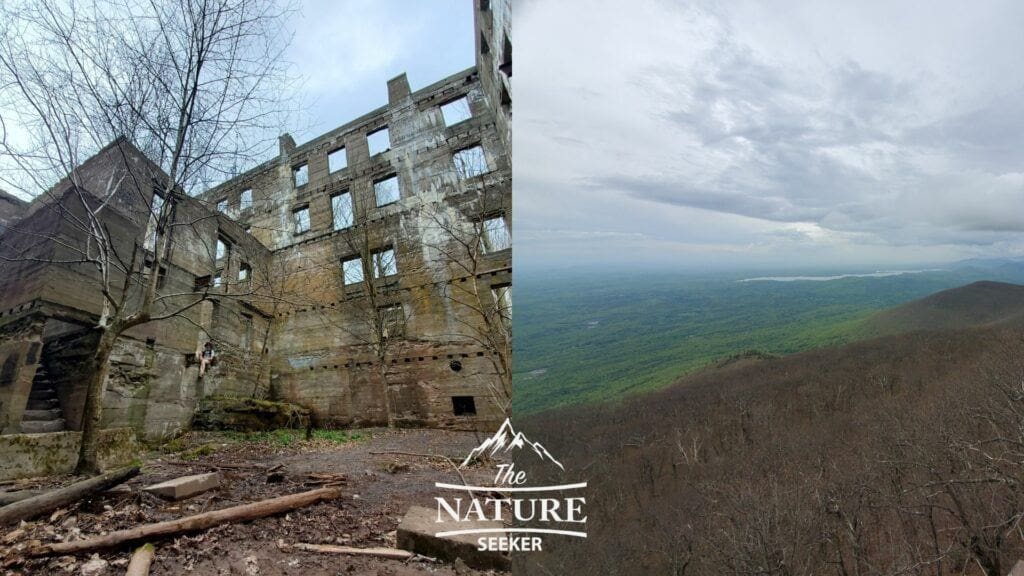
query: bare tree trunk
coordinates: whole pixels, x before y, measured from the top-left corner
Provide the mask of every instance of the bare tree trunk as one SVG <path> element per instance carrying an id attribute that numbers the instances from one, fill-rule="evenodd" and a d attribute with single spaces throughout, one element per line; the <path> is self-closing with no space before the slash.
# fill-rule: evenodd
<path id="1" fill-rule="evenodd" d="M 110 329 L 103 329 L 94 357 L 94 365 L 89 378 L 82 422 L 82 434 L 76 474 L 85 475 L 93 475 L 99 473 L 99 465 L 97 455 L 97 441 L 102 419 L 103 398 L 105 394 L 106 382 L 109 371 L 109 362 L 117 336 Z"/>
<path id="2" fill-rule="evenodd" d="M 385 415 L 388 427 L 393 428 L 395 424 L 394 413 L 391 400 L 389 381 L 387 374 L 387 363 L 386 365 L 387 356 L 386 352 L 378 353 L 378 361 L 380 364 L 380 377 L 383 389 Z"/>
<path id="3" fill-rule="evenodd" d="M 132 556 L 126 572 L 126 576 L 148 576 L 150 573 L 150 569 L 155 553 L 155 549 L 152 544 L 148 543 L 136 549 Z"/>

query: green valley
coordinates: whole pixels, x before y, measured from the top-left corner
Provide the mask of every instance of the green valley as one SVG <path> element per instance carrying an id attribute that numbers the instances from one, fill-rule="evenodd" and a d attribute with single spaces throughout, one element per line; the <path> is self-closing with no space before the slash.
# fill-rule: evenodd
<path id="1" fill-rule="evenodd" d="M 638 392 L 661 388 L 690 372 L 750 350 L 779 355 L 848 342 L 870 334 L 865 321 L 879 311 L 943 290 L 983 279 L 1024 282 L 1024 267 L 1012 261 L 965 262 L 945 269 L 880 277 L 848 277 L 824 281 L 742 281 L 764 273 L 705 275 L 658 273 L 614 274 L 596 272 L 558 275 L 525 273 L 517 277 L 515 300 L 514 409 L 521 414 L 569 404 L 614 400 Z"/>

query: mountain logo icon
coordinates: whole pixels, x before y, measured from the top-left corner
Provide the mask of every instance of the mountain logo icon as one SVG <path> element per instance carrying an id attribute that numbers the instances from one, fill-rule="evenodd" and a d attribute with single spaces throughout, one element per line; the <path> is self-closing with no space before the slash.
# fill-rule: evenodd
<path id="1" fill-rule="evenodd" d="M 500 452 L 508 453 L 515 449 L 529 448 L 543 460 L 548 460 L 564 470 L 564 466 L 549 453 L 540 442 L 532 442 L 521 432 L 517 432 L 507 418 L 497 432 L 474 449 L 470 453 L 462 463 L 462 467 L 466 466 L 475 458 L 485 453 L 492 456 Z"/>

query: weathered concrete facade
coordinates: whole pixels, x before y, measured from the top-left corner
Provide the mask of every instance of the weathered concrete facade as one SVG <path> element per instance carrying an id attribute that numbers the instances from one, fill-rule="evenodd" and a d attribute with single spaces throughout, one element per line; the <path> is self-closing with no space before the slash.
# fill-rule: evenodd
<path id="1" fill-rule="evenodd" d="M 27 203 L 1 190 L 0 191 L 0 227 L 9 224 L 21 218 L 27 208 Z"/>
<path id="2" fill-rule="evenodd" d="M 89 364 L 98 343 L 97 320 L 103 312 L 100 273 L 93 264 L 80 262 L 88 237 L 75 213 L 99 203 L 108 182 L 121 182 L 99 214 L 121 261 L 135 263 L 126 293 L 124 267 L 110 269 L 114 298 L 130 304 L 139 298 L 153 252 L 145 247 L 151 201 L 163 173 L 124 139 L 118 139 L 77 168 L 76 186 L 67 179 L 33 201 L 20 219 L 0 229 L 0 361 L 0 433 L 81 430 Z M 238 351 L 236 319 L 246 313 L 253 318 L 254 330 L 268 331 L 270 316 L 256 296 L 230 297 L 236 286 L 230 286 L 177 316 L 130 329 L 118 341 L 110 363 L 104 414 L 106 426 L 132 426 L 141 437 L 153 438 L 173 434 L 189 423 L 198 398 L 212 393 L 250 391 L 270 382 L 260 342 L 251 341 L 247 351 Z M 236 269 L 241 261 L 252 262 L 254 283 L 264 283 L 270 253 L 229 219 L 212 213 L 198 201 L 178 193 L 165 195 L 172 204 L 173 241 L 167 242 L 158 295 L 162 298 L 157 314 L 200 299 L 199 282 L 221 268 Z M 216 377 L 199 381 L 194 360 L 195 350 L 209 337 L 217 341 L 223 359 Z M 216 258 L 216 239 L 230 236 L 239 240 L 229 258 Z"/>
<path id="3" fill-rule="evenodd" d="M 458 245 L 474 233 L 481 220 L 501 219 L 510 230 L 511 176 L 508 153 L 475 69 L 469 69 L 412 93 L 404 74 L 388 82 L 389 104 L 298 147 L 285 135 L 278 157 L 200 196 L 211 206 L 219 205 L 273 251 L 274 268 L 281 281 L 280 299 L 275 311 L 271 339 L 272 397 L 310 407 L 317 421 L 337 425 L 388 422 L 387 404 L 394 424 L 489 429 L 504 417 L 494 397 L 502 376 L 494 347 L 481 344 L 486 309 L 495 307 L 494 295 L 511 284 L 510 248 L 482 254 L 475 266 L 459 262 Z M 345 284 L 343 262 L 356 256 L 365 260 L 382 250 L 393 250 L 396 272 L 369 283 Z M 372 328 L 375 310 L 384 305 L 400 307 L 402 338 L 390 338 L 384 351 L 376 350 Z M 478 175 L 461 173 L 454 158 L 460 151 L 478 147 L 484 152 Z M 374 184 L 393 177 L 398 181 L 398 199 L 382 203 Z M 455 123 L 445 117 L 441 107 L 465 99 L 470 117 Z M 367 135 L 386 128 L 389 138 L 386 150 L 371 155 Z M 456 403 L 472 397 L 472 410 L 456 415 Z M 334 199 L 347 194 L 343 221 L 336 222 L 339 207 Z M 308 210 L 308 229 L 296 222 L 300 212 Z M 297 185 L 295 173 L 308 170 L 308 182 Z M 345 161 L 330 164 L 342 153 Z M 464 301 L 472 293 L 479 301 Z"/>
<path id="4" fill-rule="evenodd" d="M 97 347 L 96 320 L 104 312 L 97 271 L 63 247 L 86 242 L 69 215 L 99 201 L 112 178 L 127 182 L 102 209 L 103 219 L 122 258 L 138 249 L 147 263 L 158 245 L 167 250 L 158 289 L 167 310 L 201 296 L 179 316 L 129 329 L 116 343 L 104 403 L 104 426 L 130 426 L 143 440 L 167 437 L 189 426 L 200 399 L 212 396 L 282 400 L 309 408 L 316 424 L 326 426 L 385 424 L 480 429 L 495 429 L 507 411 L 509 387 L 511 260 L 510 67 L 504 67 L 506 53 L 479 50 L 476 66 L 413 92 L 404 74 L 388 82 L 386 105 L 301 145 L 282 135 L 278 156 L 196 197 L 157 191 L 165 173 L 122 138 L 78 167 L 78 187 L 65 180 L 29 205 L 0 194 L 0 248 L 9 259 L 0 263 L 0 433 L 81 430 L 86 378 L 83 370 Z M 483 1 L 477 5 L 478 33 L 508 44 L 508 2 L 497 12 Z M 174 206 L 166 244 L 151 243 L 154 194 Z M 204 378 L 199 378 L 194 354 L 210 339 L 218 357 Z M 150 270 L 140 262 L 125 300 L 138 299 Z"/>
<path id="5" fill-rule="evenodd" d="M 512 134 L 511 130 L 512 116 L 512 21 L 511 0 L 476 0 L 475 21 L 476 37 L 476 59 L 482 87 L 495 118 L 499 134 L 508 150 L 512 148 Z"/>

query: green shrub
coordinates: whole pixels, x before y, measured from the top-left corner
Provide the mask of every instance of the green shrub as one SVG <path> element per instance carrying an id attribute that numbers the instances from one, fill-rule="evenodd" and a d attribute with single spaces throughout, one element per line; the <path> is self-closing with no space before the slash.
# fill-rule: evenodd
<path id="1" fill-rule="evenodd" d="M 190 450 L 185 451 L 180 454 L 180 456 L 183 460 L 190 461 L 195 460 L 203 456 L 211 455 L 216 452 L 217 449 L 215 445 L 211 443 L 206 443 Z"/>

